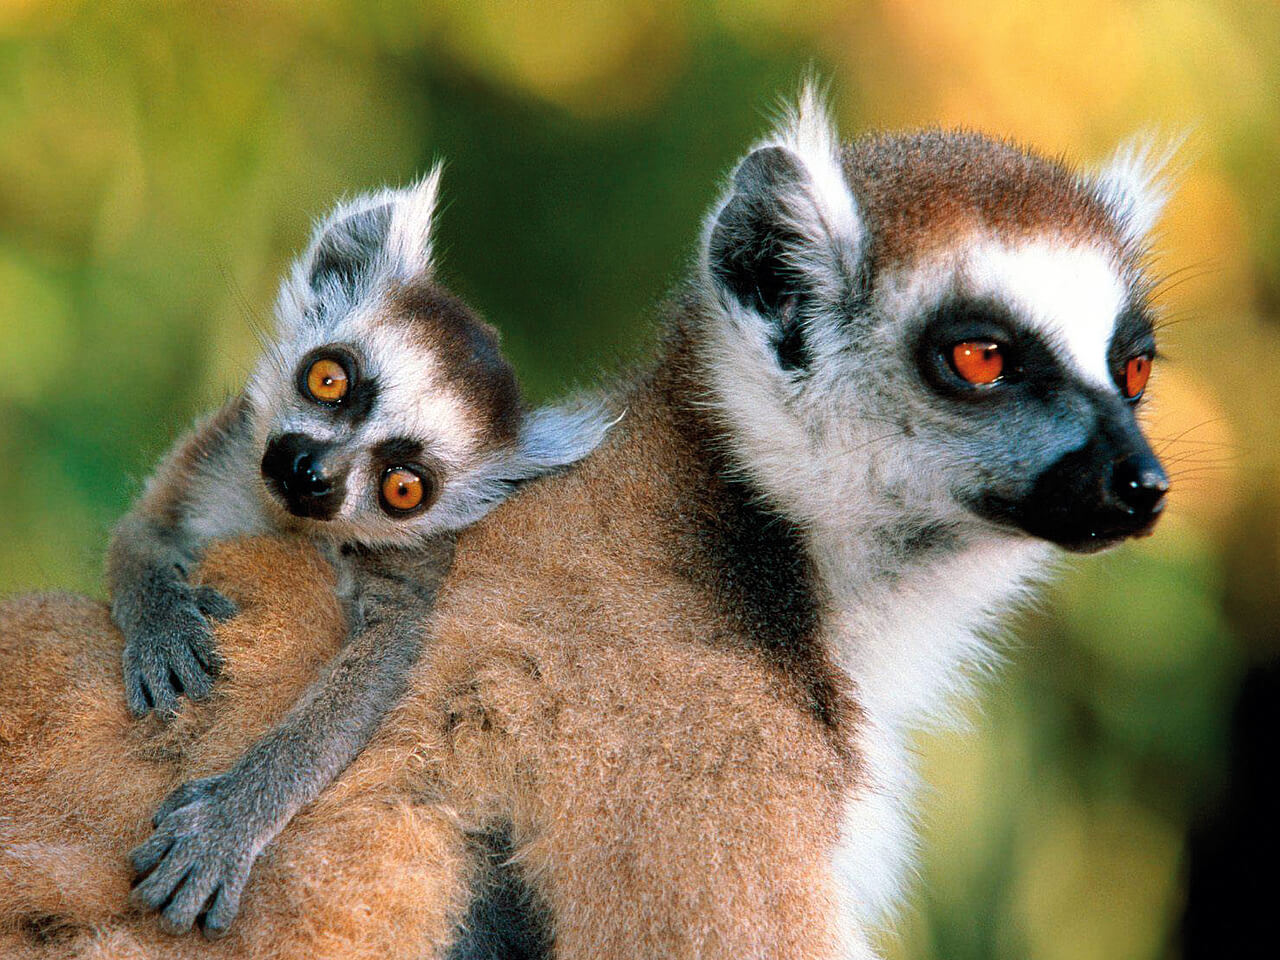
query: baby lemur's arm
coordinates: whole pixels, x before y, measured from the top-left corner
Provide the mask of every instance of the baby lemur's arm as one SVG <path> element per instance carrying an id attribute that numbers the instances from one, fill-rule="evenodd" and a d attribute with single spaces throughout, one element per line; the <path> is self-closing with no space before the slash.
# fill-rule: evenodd
<path id="1" fill-rule="evenodd" d="M 238 395 L 176 445 L 150 479 L 142 497 L 115 530 L 107 557 L 107 579 L 114 619 L 124 635 L 124 681 L 129 709 L 137 716 L 154 709 L 172 714 L 182 693 L 198 700 L 209 692 L 219 666 L 209 621 L 234 614 L 234 604 L 210 587 L 191 587 L 186 577 L 212 536 L 251 531 L 256 511 L 250 503 L 220 502 L 241 485 L 229 480 L 242 468 L 247 441 L 247 399 Z"/>
<path id="2" fill-rule="evenodd" d="M 134 867 L 140 874 L 150 872 L 133 890 L 135 903 L 162 910 L 164 926 L 175 932 L 188 931 L 199 916 L 206 936 L 223 934 L 238 911 L 240 896 L 258 853 L 281 831 L 299 809 L 316 797 L 363 749 L 389 708 L 399 700 L 419 651 L 436 590 L 452 558 L 453 536 L 443 535 L 412 549 L 348 552 L 338 563 L 353 576 L 352 637 L 331 663 L 325 676 L 314 684 L 279 726 L 256 742 L 227 773 L 184 784 L 164 801 L 155 816 L 155 834 L 131 854 Z"/>

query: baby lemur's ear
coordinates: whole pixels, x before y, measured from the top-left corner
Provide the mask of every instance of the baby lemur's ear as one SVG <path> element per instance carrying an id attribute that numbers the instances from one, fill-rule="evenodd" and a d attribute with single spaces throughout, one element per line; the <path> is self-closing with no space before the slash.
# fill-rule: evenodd
<path id="1" fill-rule="evenodd" d="M 437 201 L 441 167 L 438 163 L 424 178 L 408 188 L 377 190 L 340 204 L 315 226 L 308 248 L 297 261 L 281 292 L 281 321 L 286 323 L 291 315 L 312 316 L 351 306 L 378 283 L 394 280 L 413 280 L 428 277 L 432 270 L 432 224 Z"/>
<path id="2" fill-rule="evenodd" d="M 538 408 L 525 414 L 514 446 L 505 446 L 474 470 L 445 484 L 443 494 L 431 511 L 440 529 L 458 529 L 475 522 L 508 497 L 524 482 L 558 471 L 585 458 L 603 441 L 609 430 L 620 419 L 594 397 L 579 397 L 556 405 Z"/>
<path id="3" fill-rule="evenodd" d="M 577 462 L 586 456 L 599 445 L 618 418 L 610 416 L 597 399 L 585 397 L 535 409 L 526 414 L 519 431 L 512 479 L 537 476 Z"/>
<path id="4" fill-rule="evenodd" d="M 782 367 L 792 369 L 805 366 L 812 352 L 820 318 L 838 308 L 855 291 L 864 250 L 866 230 L 855 199 L 843 174 L 838 137 L 814 88 L 806 84 L 795 107 L 788 111 L 778 129 L 754 148 L 736 168 L 727 193 L 707 221 L 703 236 L 703 278 L 718 302 L 730 315 L 764 321 Z"/>

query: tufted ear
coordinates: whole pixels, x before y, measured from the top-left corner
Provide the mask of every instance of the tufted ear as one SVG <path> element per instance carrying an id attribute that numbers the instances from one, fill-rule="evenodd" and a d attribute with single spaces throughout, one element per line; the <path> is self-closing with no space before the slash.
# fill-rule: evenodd
<path id="1" fill-rule="evenodd" d="M 433 508 L 437 523 L 448 529 L 458 529 L 476 521 L 508 497 L 524 482 L 562 470 L 585 458 L 602 443 L 620 417 L 610 415 L 598 398 L 584 395 L 555 405 L 538 408 L 525 414 L 515 443 L 492 455 L 486 463 L 445 485 L 445 492 Z"/>
<path id="2" fill-rule="evenodd" d="M 392 219 L 393 204 L 378 197 L 367 197 L 337 209 L 316 229 L 307 258 L 307 285 L 318 294 L 323 294 L 331 285 L 346 291 L 353 291 L 373 273 L 385 246 Z M 377 200 L 371 205 L 361 205 L 368 200 Z"/>
<path id="3" fill-rule="evenodd" d="M 521 426 L 510 472 L 511 477 L 537 476 L 572 464 L 582 459 L 597 447 L 620 418 L 608 414 L 603 404 L 593 397 L 585 396 L 553 405 L 541 407 L 527 413 Z"/>
<path id="4" fill-rule="evenodd" d="M 1185 132 L 1174 137 L 1144 132 L 1123 141 L 1092 177 L 1096 191 L 1130 243 L 1141 244 L 1157 222 L 1172 191 L 1175 174 L 1170 164 L 1187 139 Z"/>
<path id="5" fill-rule="evenodd" d="M 315 226 L 308 248 L 296 262 L 281 291 L 279 315 L 281 322 L 287 325 L 351 306 L 376 282 L 392 279 L 410 280 L 428 276 L 432 269 L 432 223 L 436 206 L 441 168 L 438 163 L 426 177 L 408 188 L 376 190 L 339 205 Z"/>
<path id="6" fill-rule="evenodd" d="M 704 278 L 725 306 L 752 312 L 768 323 L 782 367 L 794 369 L 806 365 L 819 318 L 845 300 L 856 285 L 865 242 L 865 228 L 854 197 L 844 177 L 837 136 L 814 89 L 806 85 L 796 107 L 787 114 L 779 129 L 755 147 L 736 167 L 728 191 L 706 223 L 703 242 Z"/>

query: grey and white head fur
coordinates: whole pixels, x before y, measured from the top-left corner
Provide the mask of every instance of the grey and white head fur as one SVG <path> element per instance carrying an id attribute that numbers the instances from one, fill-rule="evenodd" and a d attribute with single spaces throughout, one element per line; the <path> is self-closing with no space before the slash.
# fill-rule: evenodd
<path id="1" fill-rule="evenodd" d="M 1125 146 L 1099 175 L 1080 173 L 1004 142 L 969 133 L 934 132 L 863 140 L 842 147 L 813 92 L 807 90 L 793 113 L 740 163 L 704 230 L 699 281 L 713 316 L 705 332 L 716 404 L 731 428 L 740 464 L 789 515 L 815 528 L 885 525 L 915 544 L 992 539 L 1023 543 L 1034 537 L 1084 552 L 1145 531 L 1161 507 L 1167 482 L 1135 419 L 1138 398 L 1125 396 L 1126 364 L 1155 354 L 1144 242 L 1165 198 L 1148 149 Z M 969 384 L 954 368 L 952 349 L 969 341 L 996 346 L 1004 369 L 994 384 Z"/>
<path id="2" fill-rule="evenodd" d="M 841 144 L 815 93 L 807 88 L 781 124 L 742 159 L 704 225 L 698 267 L 695 336 L 708 393 L 735 466 L 775 510 L 799 525 L 831 609 L 826 621 L 835 653 L 850 674 L 864 712 L 859 737 L 870 787 L 851 806 L 837 866 L 859 918 L 870 924 L 893 908 L 911 856 L 909 730 L 953 716 L 950 705 L 990 655 L 983 637 L 1053 557 L 1053 546 L 1089 552 L 1150 531 L 1164 505 L 1168 479 L 1139 427 L 1140 385 L 1155 348 L 1146 236 L 1166 199 L 1158 163 L 1168 152 L 1141 145 L 1125 145 L 1097 172 L 1080 171 L 1001 140 L 959 130 L 876 136 Z M 964 349 L 996 365 L 975 383 Z"/>
<path id="3" fill-rule="evenodd" d="M 432 232 L 440 174 L 439 166 L 411 188 L 378 190 L 340 205 L 316 226 L 310 244 L 283 281 L 277 301 L 277 338 L 252 375 L 247 392 L 255 446 L 262 456 L 262 501 L 282 526 L 334 539 L 371 545 L 400 543 L 473 523 L 511 492 L 513 485 L 578 460 L 598 444 L 607 426 L 590 402 L 525 411 L 513 371 L 500 352 L 497 333 L 435 281 Z M 421 506 L 403 513 L 390 508 L 379 491 L 388 469 L 407 468 L 424 480 L 425 494 Z M 317 360 L 336 360 L 348 378 L 345 395 L 333 403 L 317 399 L 308 388 L 308 372 Z"/>

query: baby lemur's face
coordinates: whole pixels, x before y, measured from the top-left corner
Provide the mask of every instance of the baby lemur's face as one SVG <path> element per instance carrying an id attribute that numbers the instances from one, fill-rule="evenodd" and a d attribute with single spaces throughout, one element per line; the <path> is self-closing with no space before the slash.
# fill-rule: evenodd
<path id="1" fill-rule="evenodd" d="M 341 206 L 319 226 L 310 246 L 283 285 L 278 305 L 279 337 L 263 357 L 248 389 L 255 442 L 260 452 L 261 494 L 283 525 L 344 541 L 395 543 L 470 524 L 510 491 L 512 483 L 582 455 L 598 439 L 558 437 L 528 428 L 549 423 L 524 417 L 514 373 L 500 353 L 496 332 L 431 280 L 430 223 L 437 181 L 434 174 L 416 188 L 373 194 Z"/>
<path id="2" fill-rule="evenodd" d="M 1150 530 L 1163 510 L 1168 481 L 1137 420 L 1156 353 L 1149 283 L 1144 274 L 1145 234 L 1159 204 L 1129 154 L 1098 175 L 1081 174 L 1002 142 L 970 134 L 935 133 L 858 142 L 842 149 L 811 102 L 787 129 L 745 159 L 706 233 L 705 277 L 730 322 L 712 349 L 725 358 L 724 405 L 736 420 L 734 395 L 775 395 L 777 415 L 744 426 L 756 462 L 787 433 L 795 438 L 788 464 L 812 460 L 819 470 L 807 474 L 781 463 L 779 493 L 821 522 L 866 512 L 907 548 L 975 536 L 1032 536 L 1078 552 L 1098 549 Z M 867 485 L 884 496 L 868 503 Z"/>
<path id="3" fill-rule="evenodd" d="M 492 500 L 503 492 L 502 462 L 514 453 L 521 413 L 514 373 L 499 353 L 495 333 L 446 292 L 425 285 L 380 291 L 330 323 L 322 321 L 281 344 L 254 382 L 253 409 L 260 411 L 256 434 L 262 447 L 261 474 L 266 492 L 294 525 L 323 526 L 327 535 L 369 543 L 392 542 L 470 523 L 477 500 Z"/>

